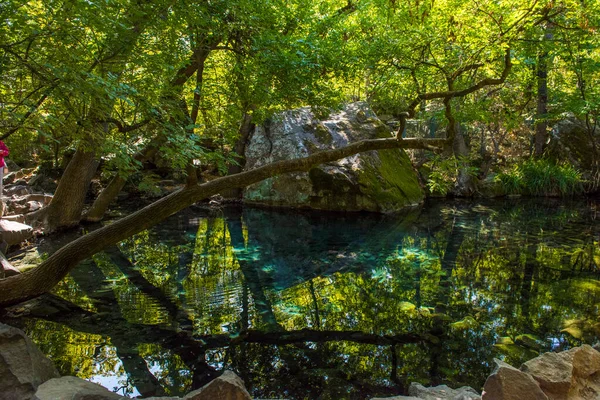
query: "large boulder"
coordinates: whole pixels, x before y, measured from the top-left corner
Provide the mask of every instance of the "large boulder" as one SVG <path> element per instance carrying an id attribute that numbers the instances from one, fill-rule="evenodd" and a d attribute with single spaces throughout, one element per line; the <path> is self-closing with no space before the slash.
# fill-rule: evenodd
<path id="1" fill-rule="evenodd" d="M 33 343 L 21 330 L 0 323 L 0 398 L 4 400 L 28 400 L 34 398 L 34 394 L 40 385 L 52 378 L 60 376 L 51 361 L 43 355 L 39 349 Z"/>
<path id="2" fill-rule="evenodd" d="M 600 353 L 587 344 L 561 353 L 547 353 L 528 361 L 521 366 L 521 370 L 531 375 L 539 384 L 541 388 L 550 400 L 591 400 L 600 398 Z"/>
<path id="3" fill-rule="evenodd" d="M 118 395 L 99 385 L 76 377 L 68 376 L 58 378 L 54 378 L 40 385 L 32 400 L 125 400 L 129 398 Z"/>
<path id="4" fill-rule="evenodd" d="M 571 386 L 571 382 L 573 374 L 573 369 L 572 364 L 561 355 L 557 353 L 553 353 L 549 352 L 526 362 L 521 366 L 521 370 L 531 375 L 537 381 L 544 392 L 551 400 L 566 399 Z"/>
<path id="5" fill-rule="evenodd" d="M 561 120 L 552 127 L 548 149 L 550 155 L 554 156 L 562 160 L 570 162 L 579 168 L 587 170 L 591 169 L 595 160 L 592 139 L 585 122 L 577 118 L 571 114 L 565 114 Z"/>
<path id="6" fill-rule="evenodd" d="M 308 172 L 290 173 L 267 179 L 246 188 L 244 192 L 244 200 L 248 203 L 331 210 L 391 212 L 422 202 L 424 195 L 406 152 L 400 149 L 390 149 L 357 154 L 332 163 L 316 166 Z M 363 139 L 390 137 L 392 133 L 376 116 L 366 102 L 347 104 L 344 109 L 320 120 L 309 106 L 281 113 L 262 126 L 257 126 L 246 148 L 246 171 L 277 161 L 305 157 L 320 151 L 335 149 Z"/>

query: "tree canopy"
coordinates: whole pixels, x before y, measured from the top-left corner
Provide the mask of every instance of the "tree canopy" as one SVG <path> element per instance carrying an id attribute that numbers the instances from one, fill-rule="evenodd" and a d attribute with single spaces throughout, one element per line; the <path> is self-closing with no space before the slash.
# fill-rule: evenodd
<path id="1" fill-rule="evenodd" d="M 53 282 L 79 261 L 100 249 L 147 227 L 183 207 L 208 196 L 289 171 L 304 171 L 315 165 L 366 150 L 385 148 L 426 149 L 445 148 L 444 159 L 453 156 L 457 193 L 471 195 L 476 191 L 475 170 L 483 180 L 490 171 L 500 172 L 510 164 L 495 162 L 540 153 L 546 146 L 550 122 L 559 114 L 570 113 L 584 119 L 595 150 L 600 52 L 597 31 L 600 15 L 597 4 L 575 1 L 420 1 L 360 0 L 311 2 L 307 1 L 210 1 L 206 2 L 146 1 L 30 1 L 4 1 L 0 7 L 0 73 L 2 77 L 0 112 L 0 136 L 12 147 L 15 162 L 59 168 L 63 174 L 50 205 L 30 217 L 53 229 L 76 225 L 83 219 L 86 190 L 99 165 L 104 179 L 113 176 L 114 188 L 98 198 L 91 220 L 99 220 L 128 178 L 136 174 L 148 160 L 188 178 L 185 188 L 116 224 L 97 236 L 104 239 L 82 246 L 79 242 L 50 257 L 44 264 L 62 265 Z M 397 138 L 367 141 L 304 159 L 284 162 L 202 183 L 243 162 L 244 143 L 252 126 L 270 118 L 275 112 L 297 106 L 332 107 L 356 99 L 368 100 L 377 112 L 398 120 Z M 415 118 L 429 125 L 413 138 L 405 138 L 407 118 Z M 420 164 L 432 165 L 431 180 L 449 177 L 436 169 L 436 158 L 426 153 Z M 17 298 L 24 295 L 16 286 L 11 289 Z M 5 289 L 5 301 L 16 300 Z M 26 276 L 0 282 L 7 285 Z"/>

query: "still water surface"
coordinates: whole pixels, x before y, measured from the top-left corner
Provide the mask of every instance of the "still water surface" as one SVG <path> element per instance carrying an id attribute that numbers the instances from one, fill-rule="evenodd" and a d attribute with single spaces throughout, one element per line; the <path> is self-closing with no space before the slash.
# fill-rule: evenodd
<path id="1" fill-rule="evenodd" d="M 517 199 L 498 202 L 435 201 L 397 215 L 354 214 L 288 211 L 230 207 L 214 210 L 192 208 L 87 260 L 62 282 L 54 293 L 86 310 L 23 320 L 22 327 L 56 363 L 62 374 L 72 374 L 97 382 L 121 394 L 133 396 L 180 395 L 211 380 L 226 368 L 240 374 L 254 398 L 360 399 L 401 394 L 409 383 L 469 385 L 479 390 L 492 368 L 492 357 L 502 358 L 516 366 L 541 352 L 596 342 L 600 333 L 600 200 L 587 199 L 578 201 Z"/>

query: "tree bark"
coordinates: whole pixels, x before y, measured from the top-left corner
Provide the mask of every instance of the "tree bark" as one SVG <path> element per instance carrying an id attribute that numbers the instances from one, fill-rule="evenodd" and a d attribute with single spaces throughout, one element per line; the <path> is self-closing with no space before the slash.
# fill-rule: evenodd
<path id="1" fill-rule="evenodd" d="M 538 158 L 542 157 L 547 139 L 547 117 L 548 111 L 547 107 L 548 99 L 548 88 L 547 83 L 549 55 L 548 51 L 544 50 L 538 55 L 537 64 L 537 100 L 534 145 L 534 156 Z M 544 34 L 542 45 L 553 38 L 552 27 L 547 25 Z"/>
<path id="2" fill-rule="evenodd" d="M 44 225 L 51 231 L 59 228 L 75 226 L 79 224 L 84 205 L 86 193 L 92 178 L 96 171 L 99 164 L 97 160 L 94 152 L 89 145 L 80 145 L 67 167 L 62 176 L 54 196 L 47 209 L 44 218 Z"/>
<path id="3" fill-rule="evenodd" d="M 58 250 L 36 268 L 20 275 L 0 280 L 0 306 L 16 303 L 37 296 L 50 290 L 73 268 L 81 261 L 100 251 L 104 248 L 151 227 L 171 215 L 191 205 L 200 200 L 232 188 L 241 188 L 279 174 L 294 172 L 306 172 L 316 165 L 341 159 L 357 153 L 374 150 L 398 148 L 428 149 L 444 145 L 446 139 L 419 139 L 415 138 L 399 140 L 391 138 L 362 140 L 342 148 L 316 153 L 310 156 L 302 158 L 275 162 L 252 170 L 229 176 L 222 177 L 200 185 L 187 186 L 111 224 L 90 233 L 70 243 Z"/>
<path id="4" fill-rule="evenodd" d="M 546 52 L 538 56 L 537 65 L 537 83 L 538 87 L 537 94 L 537 104 L 535 128 L 534 149 L 534 156 L 538 158 L 542 157 L 547 137 L 547 105 L 548 99 L 547 76 L 547 60 L 548 56 Z"/>
<path id="5" fill-rule="evenodd" d="M 82 220 L 89 222 L 97 222 L 102 220 L 108 207 L 117 197 L 125 185 L 126 179 L 117 174 L 100 193 Z"/>
<path id="6" fill-rule="evenodd" d="M 88 222 L 97 222 L 102 220 L 108 207 L 116 198 L 126 184 L 126 179 L 120 175 L 116 174 L 111 180 L 107 186 L 103 189 L 86 214 L 83 219 Z M 134 159 L 141 162 L 152 158 L 157 151 L 157 146 L 155 144 L 149 146 L 140 153 L 135 156 Z"/>
<path id="7" fill-rule="evenodd" d="M 252 121 L 252 116 L 245 112 L 239 130 L 239 137 L 234 147 L 234 151 L 236 155 L 234 158 L 234 162 L 229 165 L 227 174 L 230 175 L 241 173 L 245 165 L 245 157 L 244 155 L 246 146 L 250 136 L 256 125 Z M 242 198 L 243 188 L 235 188 L 223 193 L 223 196 L 227 198 Z"/>

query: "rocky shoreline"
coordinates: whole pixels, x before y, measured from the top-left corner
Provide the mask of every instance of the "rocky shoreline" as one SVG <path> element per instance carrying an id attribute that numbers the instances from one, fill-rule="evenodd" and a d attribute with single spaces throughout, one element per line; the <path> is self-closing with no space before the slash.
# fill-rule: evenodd
<path id="1" fill-rule="evenodd" d="M 482 394 L 469 387 L 453 389 L 445 385 L 427 388 L 418 383 L 412 383 L 408 391 L 408 396 L 398 396 L 385 398 L 372 398 L 371 400 L 530 400 L 591 400 L 600 398 L 600 352 L 587 344 L 559 353 L 548 352 L 526 362 L 518 369 L 500 360 L 495 360 L 496 366 L 484 385 Z M 21 330 L 0 323 L 0 400 L 122 400 L 127 398 L 114 393 L 99 385 L 71 376 L 61 377 L 52 363 Z M 156 400 L 252 400 L 241 379 L 233 371 L 225 371 L 222 375 L 203 387 L 189 393 L 183 397 L 151 397 L 147 399 Z"/>

